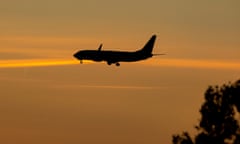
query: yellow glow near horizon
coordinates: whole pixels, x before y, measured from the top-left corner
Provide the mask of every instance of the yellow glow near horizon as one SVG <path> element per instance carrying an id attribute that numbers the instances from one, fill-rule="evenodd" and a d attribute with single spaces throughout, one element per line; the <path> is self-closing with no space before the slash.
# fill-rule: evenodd
<path id="1" fill-rule="evenodd" d="M 207 60 L 202 60 L 184 59 L 152 59 L 142 62 L 137 63 L 149 66 L 164 67 L 169 67 L 186 68 L 190 68 L 209 69 L 225 69 L 236 70 L 240 70 L 240 62 L 236 61 L 227 61 Z M 12 68 L 31 67 L 42 67 L 53 66 L 72 65 L 78 64 L 81 63 L 77 60 L 61 60 L 41 59 L 43 60 L 37 59 L 39 60 L 0 60 L 0 68 Z M 93 61 L 85 60 L 82 62 L 85 64 L 94 63 Z"/>
<path id="2" fill-rule="evenodd" d="M 30 67 L 38 67 L 53 66 L 70 65 L 79 64 L 79 61 L 75 60 L 1 60 L 0 63 L 0 68 L 13 68 Z M 83 62 L 90 63 L 90 61 L 89 61 L 85 61 Z"/>

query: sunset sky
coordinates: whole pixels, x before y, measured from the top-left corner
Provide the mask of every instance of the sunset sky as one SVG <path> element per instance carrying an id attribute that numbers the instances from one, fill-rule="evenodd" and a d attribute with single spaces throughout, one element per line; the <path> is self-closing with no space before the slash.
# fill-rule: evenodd
<path id="1" fill-rule="evenodd" d="M 204 92 L 209 85 L 218 85 L 239 80 L 240 74 L 240 0 L 203 0 L 199 1 L 185 0 L 140 0 L 123 0 L 119 1 L 109 0 L 43 0 L 39 1 L 33 0 L 2 0 L 0 4 L 0 112 L 0 143 L 11 144 L 73 144 L 77 143 L 90 144 L 131 144 L 135 143 L 142 144 L 170 144 L 172 135 L 186 131 L 195 132 L 194 127 L 198 122 L 200 118 L 199 110 L 203 101 Z M 82 65 L 71 56 L 80 49 L 97 49 L 100 43 L 103 43 L 103 50 L 113 50 L 134 51 L 141 48 L 154 33 L 157 37 L 153 53 L 163 53 L 167 55 L 155 57 L 149 60 L 131 63 L 121 63 L 121 67 L 109 66 L 105 62 L 99 63 L 85 61 Z"/>

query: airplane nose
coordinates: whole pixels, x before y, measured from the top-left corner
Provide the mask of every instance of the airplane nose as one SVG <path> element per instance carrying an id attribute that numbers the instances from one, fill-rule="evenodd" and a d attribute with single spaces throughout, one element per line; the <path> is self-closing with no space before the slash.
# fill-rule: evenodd
<path id="1" fill-rule="evenodd" d="M 75 53 L 73 56 L 76 58 L 78 58 L 78 53 Z"/>

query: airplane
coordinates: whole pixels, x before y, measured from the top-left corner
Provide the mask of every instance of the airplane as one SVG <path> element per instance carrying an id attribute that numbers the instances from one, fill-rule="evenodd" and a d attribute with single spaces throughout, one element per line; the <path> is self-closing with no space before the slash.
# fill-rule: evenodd
<path id="1" fill-rule="evenodd" d="M 119 51 L 106 51 L 102 50 L 102 45 L 101 43 L 98 49 L 99 50 L 83 50 L 79 51 L 73 55 L 73 56 L 79 60 L 80 60 L 81 65 L 83 63 L 82 60 L 90 60 L 98 62 L 105 61 L 106 61 L 108 65 L 115 64 L 116 66 L 120 66 L 120 62 L 133 62 L 147 59 L 153 57 L 151 56 L 160 55 L 165 55 L 163 54 L 152 54 L 152 52 L 156 38 L 156 35 L 153 35 L 145 45 L 142 49 L 133 52 Z"/>

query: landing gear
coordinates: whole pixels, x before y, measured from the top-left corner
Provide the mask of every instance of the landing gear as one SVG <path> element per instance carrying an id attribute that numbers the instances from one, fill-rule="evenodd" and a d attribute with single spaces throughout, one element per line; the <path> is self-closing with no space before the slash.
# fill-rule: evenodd
<path id="1" fill-rule="evenodd" d="M 80 60 L 80 64 L 83 64 L 82 60 Z"/>
<path id="2" fill-rule="evenodd" d="M 116 62 L 118 63 L 115 63 L 116 66 L 120 66 L 120 63 Z M 111 62 L 107 62 L 108 65 L 111 65 L 113 63 Z"/>

